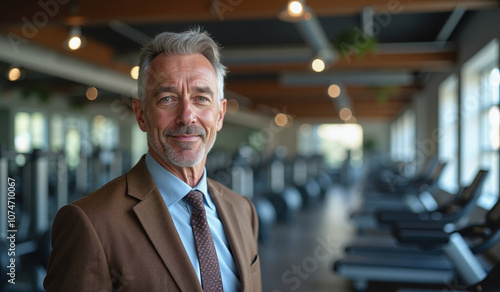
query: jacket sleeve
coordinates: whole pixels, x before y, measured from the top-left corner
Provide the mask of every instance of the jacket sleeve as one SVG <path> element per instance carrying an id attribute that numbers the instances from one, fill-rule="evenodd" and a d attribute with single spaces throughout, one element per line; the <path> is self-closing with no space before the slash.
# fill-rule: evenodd
<path id="1" fill-rule="evenodd" d="M 47 292 L 58 291 L 93 291 L 100 292 L 111 291 L 112 287 L 111 277 L 103 247 L 95 230 L 91 222 L 83 210 L 79 207 L 75 205 L 67 205 L 59 210 L 54 220 L 52 231 L 52 250 L 49 261 L 44 286 Z"/>

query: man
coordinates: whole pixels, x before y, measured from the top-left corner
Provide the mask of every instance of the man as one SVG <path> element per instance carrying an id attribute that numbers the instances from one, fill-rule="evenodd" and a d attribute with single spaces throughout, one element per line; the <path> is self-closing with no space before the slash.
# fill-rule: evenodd
<path id="1" fill-rule="evenodd" d="M 219 62 L 219 48 L 207 34 L 195 29 L 181 33 L 162 33 L 144 47 L 140 57 L 139 100 L 133 100 L 133 108 L 139 127 L 147 133 L 149 151 L 129 172 L 79 200 L 60 209 L 53 223 L 52 240 L 52 251 L 44 284 L 46 291 L 187 291 L 238 291 L 261 291 L 260 267 L 257 249 L 258 219 L 252 202 L 206 177 L 205 164 L 207 154 L 214 143 L 217 133 L 222 127 L 226 104 L 223 94 L 225 67 Z M 207 221 L 210 230 L 200 236 L 199 225 L 205 226 Z M 199 199 L 201 209 L 195 206 L 191 195 Z M 198 214 L 203 214 L 207 219 L 199 219 Z M 205 238 L 201 244 L 197 238 Z"/>

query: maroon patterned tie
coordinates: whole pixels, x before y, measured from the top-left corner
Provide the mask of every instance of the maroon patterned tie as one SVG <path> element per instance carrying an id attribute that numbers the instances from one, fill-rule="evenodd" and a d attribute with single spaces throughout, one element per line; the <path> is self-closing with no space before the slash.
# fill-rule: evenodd
<path id="1" fill-rule="evenodd" d="M 209 228 L 203 201 L 203 195 L 200 191 L 193 190 L 187 194 L 184 198 L 191 206 L 192 208 L 191 222 L 199 260 L 202 285 L 204 292 L 218 292 L 223 291 L 220 269 L 212 236 Z"/>

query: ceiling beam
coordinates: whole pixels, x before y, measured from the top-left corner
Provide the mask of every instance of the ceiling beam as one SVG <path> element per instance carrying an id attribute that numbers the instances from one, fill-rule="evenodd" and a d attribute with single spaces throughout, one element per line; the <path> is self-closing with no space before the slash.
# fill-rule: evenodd
<path id="1" fill-rule="evenodd" d="M 375 100 L 351 100 L 352 104 L 353 112 L 356 114 L 357 111 L 367 111 L 390 110 L 394 110 L 399 112 L 400 109 L 406 107 L 411 103 L 409 101 L 401 100 L 397 100 L 381 101 L 373 99 Z"/>
<path id="2" fill-rule="evenodd" d="M 422 90 L 422 86 L 418 85 L 410 85 L 406 86 L 399 86 L 395 87 L 389 86 L 380 87 L 354 86 L 349 86 L 345 87 L 347 93 L 352 99 L 357 100 L 372 99 L 377 97 L 380 93 L 387 95 L 387 99 L 398 99 L 403 100 L 410 101 L 414 94 L 418 93 Z"/>
<path id="3" fill-rule="evenodd" d="M 131 65 L 123 61 L 116 61 L 114 49 L 110 46 L 101 42 L 88 37 L 84 37 L 86 43 L 79 50 L 71 51 L 65 48 L 65 44 L 69 35 L 69 30 L 63 27 L 47 26 L 37 29 L 35 33 L 28 38 L 23 37 L 23 29 L 18 27 L 9 29 L 4 28 L 0 28 L 0 33 L 4 33 L 14 48 L 14 51 L 18 49 L 16 47 L 24 45 L 31 45 L 40 46 L 69 57 L 74 58 L 111 69 L 123 74 L 130 74 Z"/>
<path id="4" fill-rule="evenodd" d="M 333 70 L 350 69 L 396 69 L 421 70 L 429 72 L 440 72 L 450 70 L 455 64 L 457 60 L 457 55 L 454 51 L 452 52 L 417 53 L 382 54 L 370 54 L 363 56 L 347 59 L 342 58 L 330 68 Z"/>
<path id="5" fill-rule="evenodd" d="M 337 110 L 334 105 L 334 100 L 328 97 L 325 87 L 312 86 L 288 87 L 282 86 L 278 81 L 256 81 L 249 83 L 235 81 L 227 83 L 226 88 L 232 92 L 243 94 L 252 101 L 250 107 L 255 109 L 263 105 L 280 110 L 301 118 L 331 118 L 333 113 Z M 405 108 L 411 103 L 413 95 L 421 89 L 421 86 L 409 85 L 410 86 L 391 87 L 346 86 L 345 89 L 351 101 L 353 110 L 356 116 L 362 118 L 379 118 L 390 119 L 398 115 L 401 109 Z"/>
<path id="6" fill-rule="evenodd" d="M 406 70 L 397 72 L 393 71 L 389 72 L 385 72 L 380 70 L 370 70 L 359 72 L 354 71 L 344 72 L 339 71 L 331 72 L 326 72 L 321 74 L 315 73 L 285 73 L 280 76 L 280 82 L 287 86 L 327 86 L 333 83 L 341 84 L 345 86 L 352 85 L 381 86 L 400 86 L 411 85 L 415 83 L 415 78 L 412 72 Z"/>
<path id="7" fill-rule="evenodd" d="M 282 86 L 277 80 L 262 80 L 258 81 L 249 82 L 245 81 L 227 81 L 226 88 L 230 90 L 241 94 L 243 93 L 250 98 L 262 96 L 265 97 L 284 98 L 288 97 L 292 95 L 294 96 L 319 95 L 327 96 L 326 89 L 322 87 L 312 86 L 306 86 L 298 88 L 294 88 L 286 87 Z"/>
<path id="8" fill-rule="evenodd" d="M 306 100 L 292 102 L 286 101 L 271 101 L 261 104 L 264 104 L 268 106 L 279 110 L 284 111 L 293 115 L 295 113 L 291 111 L 291 108 L 295 108 L 300 112 L 301 112 L 300 108 L 304 108 L 329 107 L 335 107 L 332 99 L 326 99 L 314 102 L 309 102 Z M 360 101 L 352 100 L 352 106 L 354 110 L 358 109 L 363 110 L 370 110 L 375 111 L 379 109 L 398 109 L 406 106 L 410 103 L 408 101 L 400 100 L 392 100 L 387 102 L 374 100 L 366 100 Z"/>
<path id="9" fill-rule="evenodd" d="M 0 12 L 0 24 L 22 24 L 37 21 L 46 25 L 43 13 L 47 16 L 48 23 L 72 25 L 79 24 L 91 25 L 107 23 L 114 19 L 128 23 L 136 23 L 212 21 L 236 20 L 277 18 L 278 13 L 285 5 L 287 1 L 249 0 L 218 0 L 190 1 L 188 5 L 185 1 L 167 0 L 151 0 L 146 3 L 138 1 L 98 0 L 73 1 L 67 0 L 47 0 L 45 1 L 9 1 L 3 4 L 3 8 Z M 498 7 L 499 3 L 497 0 L 365 0 L 354 1 L 333 0 L 308 0 L 307 4 L 313 9 L 318 16 L 337 16 L 359 14 L 366 7 L 371 7 L 376 14 L 385 15 L 404 13 L 413 13 L 434 11 L 438 12 L 451 11 L 459 4 L 470 10 Z"/>
<path id="10" fill-rule="evenodd" d="M 310 100 L 313 99 L 329 99 L 326 86 L 304 86 L 298 87 L 284 86 L 275 80 L 263 80 L 250 82 L 240 81 L 228 81 L 225 88 L 237 93 L 243 94 L 255 102 L 259 102 L 272 99 L 277 100 L 283 99 L 288 100 L 292 98 L 298 98 Z M 407 99 L 422 89 L 422 86 L 412 85 L 395 87 L 389 86 L 374 87 L 360 86 L 346 86 L 345 89 L 350 97 L 354 99 L 369 99 L 374 98 L 381 92 L 387 95 L 391 99 Z"/>
<path id="11" fill-rule="evenodd" d="M 129 75 L 121 74 L 115 70 L 87 62 L 80 59 L 64 55 L 52 50 L 30 43 L 19 43 L 13 46 L 12 41 L 8 36 L 0 34 L 0 59 L 8 63 L 24 67 L 53 76 L 93 86 L 128 96 L 137 97 L 137 81 L 133 80 Z"/>
<path id="12" fill-rule="evenodd" d="M 291 115 L 295 119 L 324 118 L 338 118 L 338 111 L 332 101 L 326 100 L 325 101 L 312 103 L 308 102 L 291 102 L 287 103 L 271 102 L 266 103 L 265 105 L 280 112 L 283 112 Z M 374 102 L 365 106 L 364 103 L 360 104 L 354 102 L 352 108 L 354 115 L 357 119 L 364 118 L 392 119 L 398 115 L 402 109 L 406 107 L 409 104 L 405 102 L 392 102 L 385 104 L 381 104 Z M 254 109 L 258 108 L 256 105 Z"/>
<path id="13" fill-rule="evenodd" d="M 451 70 L 456 63 L 457 59 L 457 52 L 434 52 L 430 53 L 409 53 L 387 54 L 372 54 L 361 57 L 353 58 L 349 60 L 341 58 L 334 64 L 328 68 L 325 72 L 334 70 L 379 69 L 385 69 L 398 70 L 402 69 L 429 72 L 445 72 Z M 234 60 L 226 63 L 230 73 L 243 73 L 250 74 L 254 73 L 279 72 L 287 72 L 310 71 L 310 64 L 309 60 L 305 61 L 285 62 L 274 62 L 270 59 L 264 63 L 250 62 L 246 61 L 238 63 Z M 286 54 L 286 50 L 283 50 L 283 54 Z"/>
<path id="14" fill-rule="evenodd" d="M 21 28 L 13 28 L 8 30 L 2 29 L 1 31 L 5 33 L 8 37 L 13 38 L 19 37 L 19 43 L 34 43 L 52 49 L 61 53 L 82 59 L 94 63 L 102 65 L 111 65 L 113 61 L 114 50 L 109 46 L 85 37 L 85 44 L 80 49 L 73 51 L 65 48 L 65 45 L 69 36 L 69 30 L 61 27 L 50 26 L 38 29 L 36 34 L 34 34 L 32 38 L 27 38 L 21 39 L 23 32 Z"/>
<path id="15" fill-rule="evenodd" d="M 413 52 L 403 53 L 407 50 L 396 44 L 382 44 L 380 54 L 371 54 L 361 57 L 348 59 L 344 58 L 339 59 L 329 70 L 376 69 L 394 69 L 423 70 L 427 72 L 441 72 L 450 70 L 457 60 L 456 52 L 446 48 L 434 47 L 429 44 L 415 44 L 419 47 L 423 47 L 427 50 L 422 53 Z M 236 49 L 223 49 L 223 63 L 227 65 L 231 74 L 243 73 L 247 74 L 273 72 L 297 72 L 309 70 L 309 61 L 312 54 L 310 49 L 303 47 L 293 48 L 251 49 L 240 50 Z M 18 27 L 9 29 L 1 28 L 1 31 L 22 42 L 34 42 L 65 54 L 79 58 L 93 63 L 115 68 L 124 74 L 130 70 L 130 65 L 123 62 L 119 64 L 116 60 L 114 51 L 110 46 L 87 37 L 85 46 L 79 50 L 71 51 L 64 49 L 63 45 L 69 34 L 69 30 L 64 28 L 48 26 L 37 29 L 36 33 L 30 38 L 23 38 L 23 29 Z M 400 47 L 400 53 L 382 53 L 394 51 L 390 47 Z M 411 46 L 404 47 L 411 51 Z M 273 62 L 273 66 L 268 65 Z"/>

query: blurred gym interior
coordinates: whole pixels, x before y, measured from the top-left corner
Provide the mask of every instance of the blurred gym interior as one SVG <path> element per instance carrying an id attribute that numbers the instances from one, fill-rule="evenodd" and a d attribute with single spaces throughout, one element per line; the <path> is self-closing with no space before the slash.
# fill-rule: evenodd
<path id="1" fill-rule="evenodd" d="M 229 69 L 224 88 L 228 112 L 206 164 L 207 175 L 255 202 L 260 224 L 259 243 L 263 292 L 372 291 L 376 292 L 457 291 L 500 291 L 500 234 L 499 171 L 500 119 L 499 106 L 500 2 L 496 0 L 447 0 L 291 1 L 237 0 L 155 1 L 42 0 L 38 1 L 11 1 L 0 3 L 0 131 L 0 291 L 41 291 L 50 249 L 50 231 L 56 210 L 96 189 L 129 170 L 147 152 L 146 137 L 136 124 L 130 101 L 137 96 L 137 62 L 141 46 L 161 31 L 179 32 L 197 25 L 208 31 L 222 47 L 222 62 Z"/>

